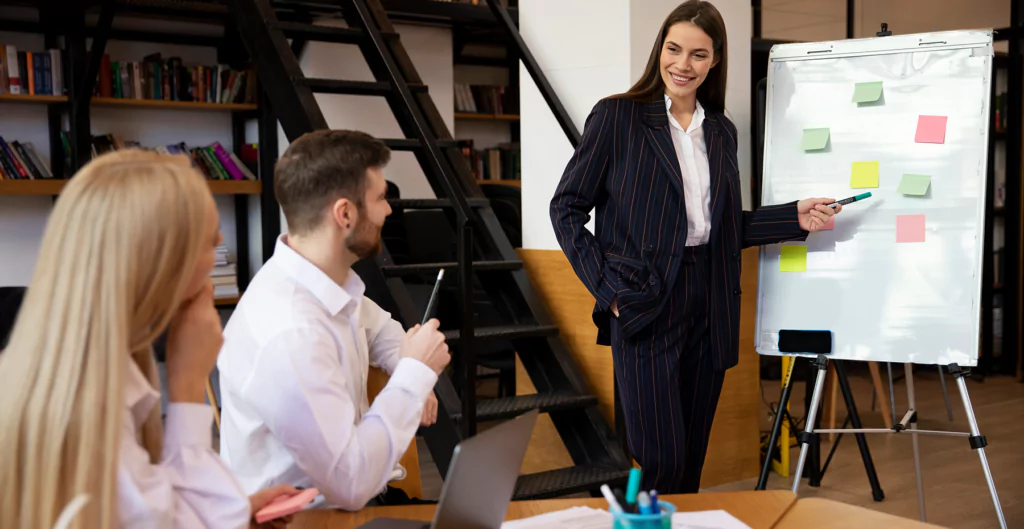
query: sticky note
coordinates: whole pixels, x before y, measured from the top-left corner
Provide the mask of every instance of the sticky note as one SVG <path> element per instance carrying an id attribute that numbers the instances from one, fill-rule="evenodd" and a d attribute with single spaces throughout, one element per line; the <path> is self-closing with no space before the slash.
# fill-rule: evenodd
<path id="1" fill-rule="evenodd" d="M 877 188 L 879 184 L 879 161 L 872 161 L 868 162 L 852 162 L 851 179 L 850 184 L 851 188 Z"/>
<path id="2" fill-rule="evenodd" d="M 910 174 L 904 174 L 896 192 L 906 195 L 921 196 L 926 195 L 930 182 L 930 176 L 926 175 Z"/>
<path id="3" fill-rule="evenodd" d="M 834 228 L 835 216 L 832 216 L 821 229 L 821 231 L 829 230 L 833 230 Z"/>
<path id="4" fill-rule="evenodd" d="M 801 142 L 801 148 L 806 151 L 809 150 L 820 150 L 825 148 L 828 142 L 830 132 L 829 128 L 810 128 L 803 130 L 803 134 Z"/>
<path id="5" fill-rule="evenodd" d="M 878 100 L 882 93 L 882 84 L 881 80 L 876 82 L 868 82 L 856 83 L 852 101 L 856 103 L 861 103 L 874 102 Z"/>
<path id="6" fill-rule="evenodd" d="M 781 246 L 780 272 L 806 272 L 807 250 L 807 246 Z"/>
<path id="7" fill-rule="evenodd" d="M 896 218 L 896 242 L 899 243 L 925 242 L 925 214 L 916 214 L 914 215 L 898 215 Z"/>
<path id="8" fill-rule="evenodd" d="M 942 144 L 944 143 L 947 120 L 947 116 L 929 116 L 921 115 L 919 117 L 915 139 L 915 143 L 929 143 Z"/>

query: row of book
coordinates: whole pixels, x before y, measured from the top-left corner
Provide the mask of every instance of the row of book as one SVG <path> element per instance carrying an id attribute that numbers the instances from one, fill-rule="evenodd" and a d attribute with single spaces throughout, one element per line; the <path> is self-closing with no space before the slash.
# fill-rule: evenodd
<path id="1" fill-rule="evenodd" d="M 39 52 L 32 52 L 24 50 L 19 50 L 16 46 L 8 44 L 0 44 L 0 94 L 29 95 L 63 95 L 66 91 L 63 77 L 63 50 L 51 49 Z"/>
<path id="2" fill-rule="evenodd" d="M 463 147 L 462 152 L 467 157 L 476 180 L 521 180 L 521 151 L 519 143 L 502 143 L 495 147 L 484 149 L 474 149 L 470 147 Z"/>
<path id="3" fill-rule="evenodd" d="M 505 103 L 506 86 L 472 85 L 457 83 L 454 86 L 455 112 L 496 114 L 505 114 L 508 107 Z"/>
<path id="4" fill-rule="evenodd" d="M 215 259 L 214 268 L 211 272 L 211 277 L 214 287 L 214 298 L 218 299 L 239 297 L 240 293 L 237 280 L 237 267 L 230 255 L 228 248 L 225 244 L 220 244 L 215 251 Z"/>
<path id="5" fill-rule="evenodd" d="M 154 151 L 165 154 L 179 154 L 189 156 L 194 166 L 203 173 L 206 178 L 212 180 L 257 180 L 254 170 L 242 159 L 248 159 L 252 165 L 257 157 L 255 144 L 245 144 L 242 149 L 242 158 L 225 148 L 217 141 L 205 146 L 189 146 L 184 142 L 154 147 L 143 147 L 137 141 L 123 140 L 114 134 L 106 134 L 92 136 L 91 147 L 93 157 L 112 151 L 129 148 L 136 148 Z M 66 150 L 65 155 L 70 158 L 70 147 L 65 143 Z"/>
<path id="6" fill-rule="evenodd" d="M 94 96 L 113 98 L 220 103 L 255 103 L 257 95 L 256 74 L 253 68 L 235 69 L 223 64 L 186 66 L 179 57 L 162 58 L 160 52 L 143 57 L 143 61 L 112 61 L 107 53 L 101 59 L 98 79 Z"/>
<path id="7" fill-rule="evenodd" d="M 7 141 L 0 137 L 0 180 L 27 180 L 53 178 L 49 165 L 39 153 L 31 142 Z"/>

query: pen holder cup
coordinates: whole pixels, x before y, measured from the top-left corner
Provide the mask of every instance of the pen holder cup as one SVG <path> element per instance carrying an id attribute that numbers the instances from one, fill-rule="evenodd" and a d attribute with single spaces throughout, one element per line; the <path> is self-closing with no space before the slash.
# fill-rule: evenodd
<path id="1" fill-rule="evenodd" d="M 674 505 L 664 502 L 659 501 L 658 504 L 661 512 L 657 514 L 649 514 L 613 513 L 614 524 L 613 529 L 671 529 L 672 525 L 671 519 L 676 510 Z"/>

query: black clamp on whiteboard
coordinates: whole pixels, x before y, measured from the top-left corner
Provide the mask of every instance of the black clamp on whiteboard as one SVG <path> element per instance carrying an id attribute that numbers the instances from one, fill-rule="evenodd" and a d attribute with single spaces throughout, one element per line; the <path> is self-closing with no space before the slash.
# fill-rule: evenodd
<path id="1" fill-rule="evenodd" d="M 881 24 L 881 31 L 877 32 L 876 33 L 876 37 L 892 36 L 892 32 L 888 30 L 888 26 L 887 23 L 883 22 Z"/>

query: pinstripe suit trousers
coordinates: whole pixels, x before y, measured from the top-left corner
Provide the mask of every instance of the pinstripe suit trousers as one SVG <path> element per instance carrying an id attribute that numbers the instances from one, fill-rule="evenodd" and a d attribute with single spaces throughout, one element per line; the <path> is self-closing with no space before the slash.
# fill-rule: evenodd
<path id="1" fill-rule="evenodd" d="M 709 317 L 710 308 L 711 258 L 708 245 L 685 248 L 680 272 L 663 310 L 649 326 L 627 339 L 623 338 L 619 322 L 613 317 L 610 327 L 614 365 L 626 425 L 628 446 L 633 457 L 643 468 L 642 490 L 656 489 L 661 494 L 697 492 L 712 424 L 725 372 L 714 368 Z"/>

